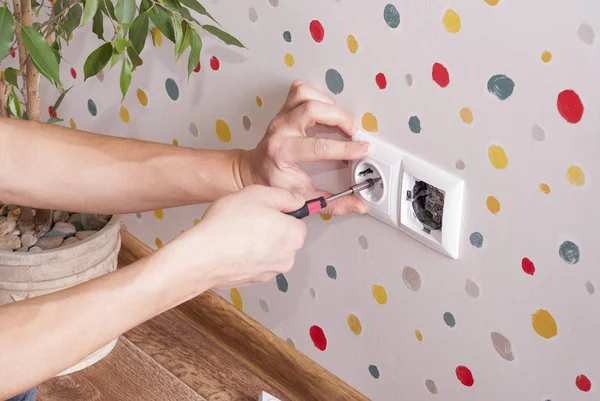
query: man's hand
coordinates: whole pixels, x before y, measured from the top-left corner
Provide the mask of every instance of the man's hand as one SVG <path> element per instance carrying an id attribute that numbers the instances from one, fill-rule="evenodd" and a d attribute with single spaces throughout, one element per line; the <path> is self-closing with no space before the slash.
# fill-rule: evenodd
<path id="1" fill-rule="evenodd" d="M 179 236 L 158 252 L 158 256 L 164 254 L 171 265 L 183 268 L 178 274 L 185 278 L 191 292 L 208 284 L 210 287 L 223 288 L 237 287 L 256 282 L 265 282 L 274 278 L 277 274 L 288 272 L 293 266 L 296 253 L 303 245 L 306 234 L 306 227 L 303 222 L 283 213 L 299 209 L 304 203 L 304 198 L 285 189 L 260 186 L 250 186 L 237 193 L 224 197 L 216 201 L 205 213 L 200 223 Z"/>
<path id="2" fill-rule="evenodd" d="M 296 81 L 292 84 L 285 103 L 277 115 L 271 122 L 264 137 L 256 148 L 242 155 L 243 159 L 240 165 L 241 171 L 240 175 L 244 185 L 258 184 L 284 188 L 299 193 L 306 199 L 332 195 L 330 193 L 316 188 L 307 174 L 300 168 L 297 163 L 330 160 L 353 160 L 365 157 L 369 152 L 369 144 L 364 142 L 340 141 L 323 138 L 308 137 L 304 131 L 318 123 L 339 128 L 341 132 L 350 137 L 356 132 L 351 116 L 344 110 L 334 105 L 334 101 L 318 90 L 301 81 Z M 355 197 L 349 196 L 334 201 L 323 213 L 334 215 L 341 215 L 351 213 L 366 214 L 367 206 Z"/>

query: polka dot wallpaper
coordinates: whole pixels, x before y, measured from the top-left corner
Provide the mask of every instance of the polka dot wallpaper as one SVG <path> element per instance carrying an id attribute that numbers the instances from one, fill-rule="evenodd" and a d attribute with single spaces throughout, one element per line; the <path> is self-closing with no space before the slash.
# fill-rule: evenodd
<path id="1" fill-rule="evenodd" d="M 220 292 L 225 298 L 373 400 L 598 400 L 600 377 L 600 300 L 594 290 L 600 280 L 599 182 L 600 116 L 600 3 L 591 1 L 551 2 L 540 0 L 357 1 L 339 0 L 283 1 L 255 0 L 244 2 L 213 0 L 204 4 L 230 32 L 240 38 L 250 50 L 231 49 L 206 36 L 200 62 L 188 82 L 185 62 L 173 63 L 173 45 L 152 28 L 143 66 L 134 75 L 130 92 L 121 104 L 116 69 L 82 82 L 84 56 L 98 44 L 92 33 L 79 30 L 64 57 L 71 67 L 62 70 L 65 85 L 76 84 L 57 113 L 66 126 L 183 146 L 223 149 L 254 147 L 281 104 L 292 81 L 297 78 L 313 83 L 350 111 L 359 127 L 465 179 L 466 191 L 460 258 L 452 261 L 368 216 L 308 218 L 309 236 L 293 270 L 269 283 Z M 156 249 L 200 221 L 205 205 L 126 216 L 127 228 Z M 346 164 L 330 162 L 307 167 L 318 186 L 331 191 L 342 190 L 350 182 Z M 56 90 L 43 86 L 44 110 L 55 100 Z"/>

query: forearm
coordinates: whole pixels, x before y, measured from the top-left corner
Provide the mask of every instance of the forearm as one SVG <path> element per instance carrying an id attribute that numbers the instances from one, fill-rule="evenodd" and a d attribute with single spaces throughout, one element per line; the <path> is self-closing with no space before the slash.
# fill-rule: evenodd
<path id="1" fill-rule="evenodd" d="M 210 286 L 197 284 L 196 288 L 188 283 L 181 282 L 180 275 L 172 273 L 175 266 L 165 266 L 158 253 L 148 258 L 99 278 L 59 292 L 6 305 L 0 308 L 0 399 L 5 399 L 43 382 L 78 362 L 122 333 L 150 318 L 206 290 Z"/>
<path id="2" fill-rule="evenodd" d="M 241 190 L 240 164 L 244 151 L 239 150 L 225 151 L 198 150 L 141 141 L 94 134 L 53 125 L 5 119 L 0 118 L 0 202 L 42 208 L 106 214 L 137 212 L 213 201 L 221 196 Z"/>

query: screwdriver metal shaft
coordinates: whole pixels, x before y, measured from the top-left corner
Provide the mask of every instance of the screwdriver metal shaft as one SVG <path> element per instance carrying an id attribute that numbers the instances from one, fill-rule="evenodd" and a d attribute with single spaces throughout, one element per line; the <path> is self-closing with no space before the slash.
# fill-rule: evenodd
<path id="1" fill-rule="evenodd" d="M 379 177 L 377 178 L 370 178 L 360 183 L 354 185 L 347 190 L 337 194 L 331 196 L 331 197 L 327 198 L 327 202 L 330 202 L 344 196 L 351 195 L 372 187 L 382 179 Z"/>

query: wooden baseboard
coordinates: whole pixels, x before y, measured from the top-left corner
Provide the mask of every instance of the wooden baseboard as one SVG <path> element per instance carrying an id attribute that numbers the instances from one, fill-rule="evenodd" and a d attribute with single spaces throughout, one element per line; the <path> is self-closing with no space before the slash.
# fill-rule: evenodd
<path id="1" fill-rule="evenodd" d="M 364 396 L 327 370 L 289 345 L 270 331 L 226 301 L 213 291 L 208 291 L 174 309 L 193 324 L 197 329 L 243 360 L 245 364 L 283 394 L 286 401 L 360 400 L 368 400 Z M 125 266 L 151 254 L 152 250 L 126 231 L 122 231 L 122 246 L 119 258 L 119 265 Z"/>

